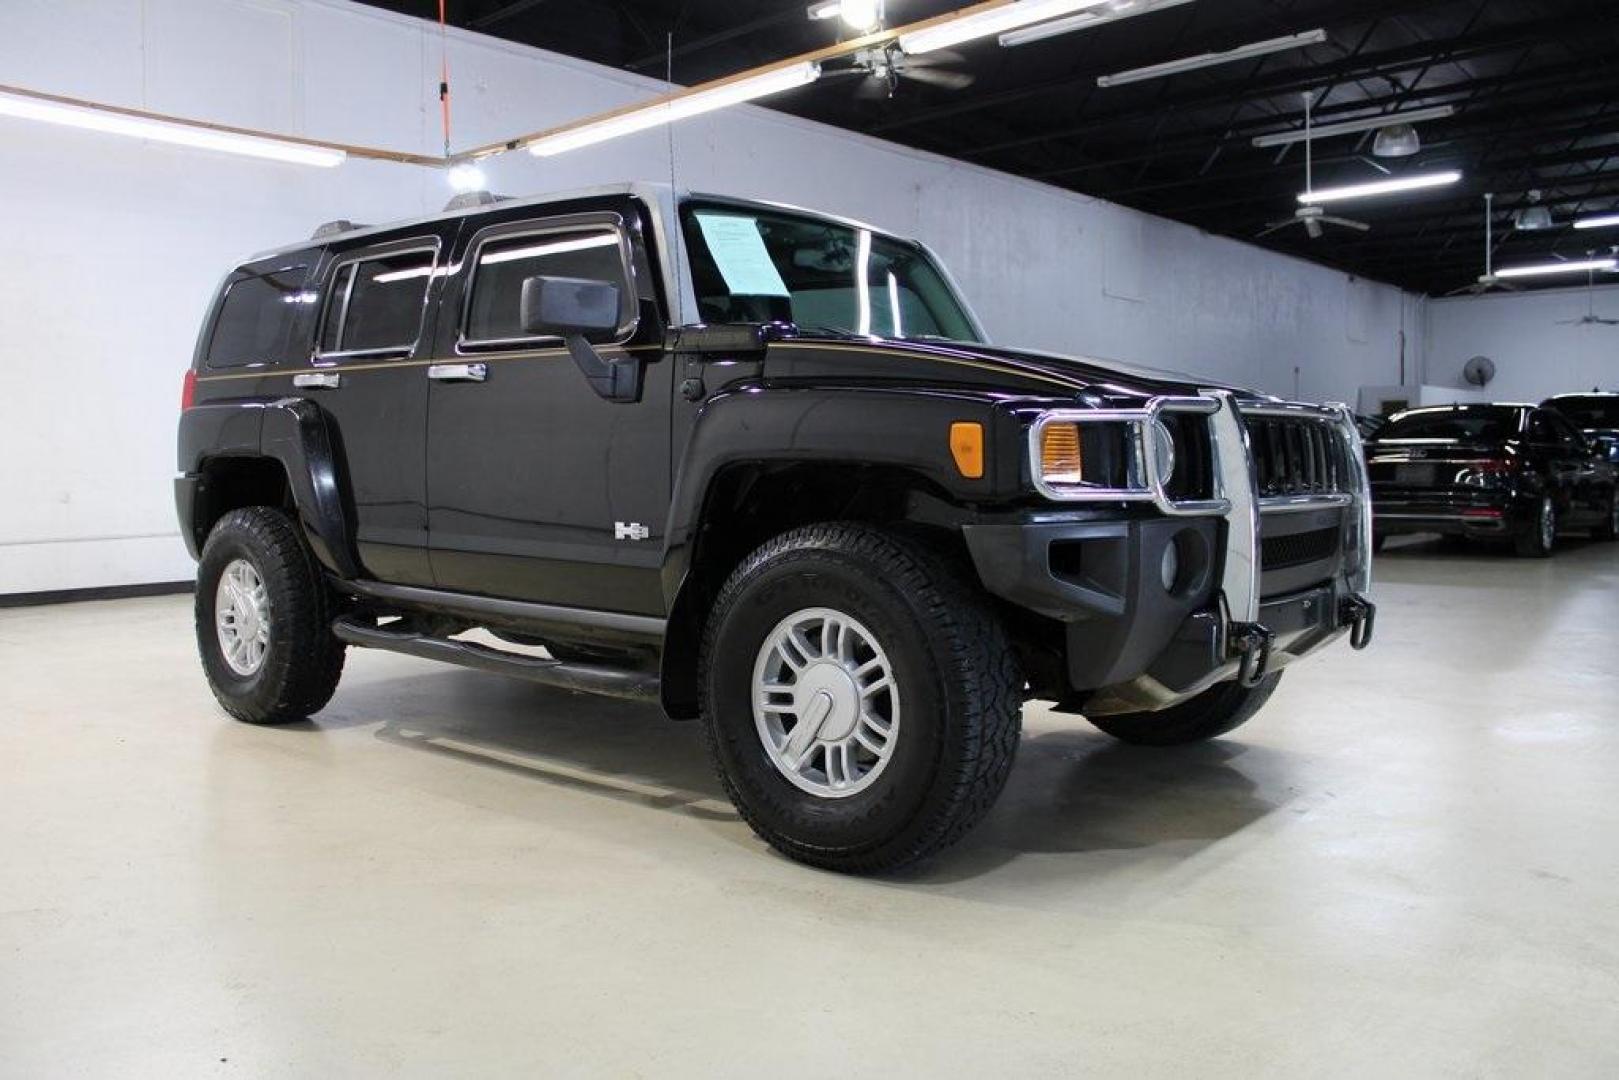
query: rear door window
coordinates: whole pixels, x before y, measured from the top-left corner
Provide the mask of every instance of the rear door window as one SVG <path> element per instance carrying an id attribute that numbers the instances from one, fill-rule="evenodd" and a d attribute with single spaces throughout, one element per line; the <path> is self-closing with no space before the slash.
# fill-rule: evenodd
<path id="1" fill-rule="evenodd" d="M 427 294 L 435 271 L 437 247 L 425 246 L 354 258 L 337 264 L 332 274 L 319 339 L 319 352 L 324 356 L 366 355 L 408 355 L 414 350 L 421 333 Z"/>
<path id="2" fill-rule="evenodd" d="M 289 329 L 300 304 L 310 299 L 304 289 L 308 266 L 294 266 L 260 274 L 246 274 L 228 285 L 209 339 L 206 364 L 214 368 L 234 367 L 277 362 L 282 359 Z"/>

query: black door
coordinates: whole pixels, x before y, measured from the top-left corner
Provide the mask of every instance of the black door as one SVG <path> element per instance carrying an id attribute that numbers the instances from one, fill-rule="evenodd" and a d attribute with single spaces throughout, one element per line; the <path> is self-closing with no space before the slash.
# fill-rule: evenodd
<path id="1" fill-rule="evenodd" d="M 1592 515 L 1594 503 L 1595 464 L 1577 433 L 1561 416 L 1550 410 L 1538 409 L 1531 414 L 1526 434 L 1532 453 L 1544 462 L 1551 492 L 1561 523 L 1566 526 L 1583 523 Z"/>
<path id="2" fill-rule="evenodd" d="M 648 258 L 634 206 L 604 209 L 598 204 L 572 212 L 520 210 L 483 217 L 460 238 L 451 263 L 440 319 L 438 362 L 429 369 L 428 468 L 429 532 L 435 581 L 444 589 L 570 606 L 646 614 L 664 614 L 659 572 L 670 492 L 670 406 L 672 365 L 661 361 L 661 327 Z M 622 325 L 595 345 L 604 357 L 623 357 L 642 366 L 640 399 L 616 404 L 599 397 L 558 339 L 526 336 L 521 326 L 520 299 L 524 280 L 539 275 L 613 280 L 621 285 Z"/>
<path id="3" fill-rule="evenodd" d="M 386 582 L 430 585 L 432 578 L 427 552 L 425 452 L 427 384 L 416 354 L 431 338 L 430 299 L 439 286 L 441 259 L 455 233 L 453 224 L 443 232 L 428 231 L 398 240 L 336 247 L 320 269 L 320 288 L 308 298 L 320 304 L 311 367 L 295 376 L 295 392 L 318 403 L 328 418 L 343 475 L 339 479 L 351 498 L 359 560 L 367 576 Z"/>

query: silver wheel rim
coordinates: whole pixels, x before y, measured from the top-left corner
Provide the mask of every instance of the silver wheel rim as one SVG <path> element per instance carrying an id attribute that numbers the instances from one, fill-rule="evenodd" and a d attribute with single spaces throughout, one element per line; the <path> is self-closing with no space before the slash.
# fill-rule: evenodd
<path id="1" fill-rule="evenodd" d="M 870 787 L 891 760 L 900 727 L 900 698 L 892 666 L 876 637 L 860 621 L 827 607 L 801 609 L 781 620 L 766 637 L 754 664 L 752 686 L 753 711 L 759 737 L 773 765 L 786 779 L 804 791 L 825 798 L 846 798 Z"/>
<path id="2" fill-rule="evenodd" d="M 219 580 L 215 601 L 215 621 L 221 654 L 232 671 L 241 676 L 252 676 L 262 667 L 270 640 L 270 621 L 266 588 L 256 568 L 246 559 L 235 559 L 226 566 Z"/>
<path id="3" fill-rule="evenodd" d="M 1553 546 L 1555 539 L 1555 516 L 1553 502 L 1549 499 L 1543 500 L 1540 525 L 1542 542 L 1544 547 L 1549 548 Z"/>

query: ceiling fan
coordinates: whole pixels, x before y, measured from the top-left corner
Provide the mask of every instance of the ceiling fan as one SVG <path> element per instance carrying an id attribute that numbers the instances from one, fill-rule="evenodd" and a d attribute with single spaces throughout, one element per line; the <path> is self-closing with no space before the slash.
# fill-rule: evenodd
<path id="1" fill-rule="evenodd" d="M 1319 205 L 1305 205 L 1298 208 L 1291 217 L 1268 223 L 1266 227 L 1256 234 L 1257 239 L 1291 226 L 1300 225 L 1311 239 L 1319 239 L 1324 233 L 1324 225 L 1334 225 L 1364 232 L 1370 230 L 1370 225 L 1363 222 L 1329 214 Z M 1304 142 L 1306 173 L 1306 193 L 1313 192 L 1312 107 L 1314 94 L 1307 92 L 1303 95 L 1305 126 Z"/>
<path id="2" fill-rule="evenodd" d="M 1509 291 L 1518 291 L 1519 287 L 1497 276 L 1493 270 L 1493 193 L 1485 193 L 1484 198 L 1486 207 L 1485 222 L 1485 273 L 1471 284 L 1457 288 L 1446 294 L 1451 296 L 1463 294 L 1480 295 L 1494 288 L 1498 288 Z"/>
<path id="3" fill-rule="evenodd" d="M 823 72 L 823 77 L 857 76 L 861 79 L 855 94 L 863 98 L 890 98 L 894 96 L 902 79 L 952 90 L 964 89 L 974 83 L 975 75 L 957 68 L 966 59 L 959 54 L 946 50 L 935 50 L 923 55 L 909 56 L 892 43 L 886 46 L 860 50 L 853 55 L 851 67 Z"/>
<path id="4" fill-rule="evenodd" d="M 1588 310 L 1586 314 L 1576 319 L 1557 320 L 1559 325 L 1619 325 L 1619 318 L 1597 316 L 1594 311 L 1594 271 L 1588 271 Z"/>

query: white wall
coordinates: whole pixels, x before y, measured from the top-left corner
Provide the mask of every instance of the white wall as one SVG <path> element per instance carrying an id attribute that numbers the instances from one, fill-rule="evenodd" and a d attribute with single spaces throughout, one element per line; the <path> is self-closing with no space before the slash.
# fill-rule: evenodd
<path id="1" fill-rule="evenodd" d="M 198 321 L 217 278 L 244 254 L 301 237 L 326 218 L 378 221 L 439 209 L 448 192 L 432 170 L 352 160 L 336 170 L 319 170 L 146 144 L 0 118 L 0 194 L 10 266 L 0 307 L 0 371 L 7 375 L 0 411 L 0 593 L 180 579 L 190 575 L 169 502 L 176 400 Z M 1077 195 L 756 109 L 736 109 L 685 123 L 674 132 L 679 186 L 821 207 L 927 240 L 948 261 L 996 341 L 1193 371 L 1305 398 L 1353 400 L 1359 385 L 1398 383 L 1401 327 L 1408 334 L 1406 381 L 1419 379 L 1420 305 L 1394 290 Z M 0 0 L 0 81 L 96 100 L 322 138 L 436 153 L 438 32 L 426 24 L 334 0 Z M 654 82 L 455 30 L 449 35 L 458 149 L 536 129 L 649 95 Z M 623 179 L 668 180 L 667 134 L 656 131 L 545 161 L 515 153 L 490 166 L 495 189 L 520 194 Z"/>
<path id="2" fill-rule="evenodd" d="M 1432 380 L 1462 386 L 1461 369 L 1470 357 L 1482 354 L 1494 360 L 1498 374 L 1485 390 L 1492 400 L 1539 401 L 1552 394 L 1593 389 L 1619 390 L 1619 326 L 1576 322 L 1592 308 L 1599 317 L 1619 318 L 1619 286 L 1609 285 L 1595 289 L 1573 288 L 1514 293 L 1490 293 L 1482 296 L 1428 301 L 1427 342 L 1428 374 Z"/>

